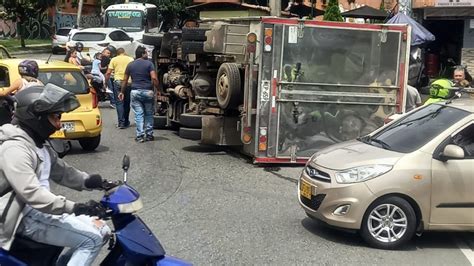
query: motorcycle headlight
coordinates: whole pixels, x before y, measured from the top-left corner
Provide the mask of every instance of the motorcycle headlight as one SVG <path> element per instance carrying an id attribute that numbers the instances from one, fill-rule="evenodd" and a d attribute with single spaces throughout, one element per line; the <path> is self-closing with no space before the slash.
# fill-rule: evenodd
<path id="1" fill-rule="evenodd" d="M 338 183 L 353 183 L 362 182 L 379 176 L 386 173 L 392 169 L 393 165 L 385 165 L 379 164 L 381 165 L 371 165 L 356 167 L 336 172 L 335 176 Z"/>
<path id="2" fill-rule="evenodd" d="M 130 203 L 118 204 L 119 213 L 133 213 L 143 208 L 143 204 L 141 199 L 139 197 L 138 199 Z"/>

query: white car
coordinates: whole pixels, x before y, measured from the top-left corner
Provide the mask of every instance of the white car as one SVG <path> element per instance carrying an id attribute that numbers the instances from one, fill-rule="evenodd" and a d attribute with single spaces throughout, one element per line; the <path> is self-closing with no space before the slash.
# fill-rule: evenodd
<path id="1" fill-rule="evenodd" d="M 70 27 L 62 27 L 58 29 L 57 30 L 54 36 L 53 34 L 52 41 L 52 52 L 53 54 L 57 54 L 59 52 L 64 52 L 66 49 L 66 44 L 68 41 L 69 35 L 72 28 Z"/>
<path id="2" fill-rule="evenodd" d="M 71 36 L 71 40 L 68 45 L 74 46 L 77 42 L 81 42 L 84 46 L 83 53 L 89 53 L 91 57 L 95 55 L 94 54 L 102 52 L 105 47 L 112 46 L 117 49 L 122 47 L 128 55 L 134 57 L 136 48 L 139 46 L 146 46 L 130 37 L 126 32 L 120 29 L 114 28 L 86 28 L 88 29 L 83 29 L 76 32 Z M 151 56 L 151 53 L 148 55 Z"/>

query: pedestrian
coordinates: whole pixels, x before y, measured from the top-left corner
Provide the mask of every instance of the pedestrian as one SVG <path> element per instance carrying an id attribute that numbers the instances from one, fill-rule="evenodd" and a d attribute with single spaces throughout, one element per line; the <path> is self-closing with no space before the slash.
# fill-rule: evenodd
<path id="1" fill-rule="evenodd" d="M 453 82 L 455 87 L 470 87 L 470 83 L 466 78 L 466 73 L 465 68 L 461 66 L 457 66 L 454 70 L 453 75 Z"/>
<path id="2" fill-rule="evenodd" d="M 421 97 L 418 91 L 415 87 L 408 85 L 407 84 L 407 88 L 406 107 L 406 112 L 408 112 L 422 105 Z"/>
<path id="3" fill-rule="evenodd" d="M 145 47 L 139 46 L 134 53 L 136 57 L 134 61 L 128 64 L 121 86 L 121 91 L 119 95 L 119 100 L 123 101 L 124 99 L 127 88 L 127 82 L 130 76 L 132 81 L 131 86 L 131 91 L 130 95 L 131 99 L 131 106 L 135 114 L 136 132 L 136 136 L 135 140 L 140 143 L 154 140 L 153 131 L 153 120 L 155 97 L 155 92 L 154 88 L 158 89 L 158 79 L 152 62 L 148 60 L 148 55 Z"/>
<path id="4" fill-rule="evenodd" d="M 112 57 L 112 49 L 116 49 L 112 47 L 107 47 L 102 51 L 101 58 L 100 70 L 103 75 L 105 76 Z M 110 102 L 110 106 L 111 108 L 115 108 L 115 107 L 117 100 L 116 101 L 118 95 L 114 95 L 112 90 L 114 77 L 111 77 L 105 84 L 106 92 L 108 96 Z"/>
<path id="5" fill-rule="evenodd" d="M 79 191 L 83 190 L 100 189 L 96 185 L 102 183 L 101 175 L 90 175 L 71 166 L 61 159 L 49 145 L 47 140 L 52 133 L 61 128 L 61 114 L 78 108 L 80 104 L 74 94 L 53 84 L 48 84 L 44 86 L 33 86 L 20 91 L 16 94 L 17 104 L 12 124 L 3 125 L 0 129 L 0 177 L 1 188 L 0 209 L 2 218 L 0 222 L 0 247 L 8 250 L 11 245 L 16 234 L 40 243 L 71 248 L 57 260 L 59 265 L 91 265 L 110 236 L 111 231 L 104 221 L 96 218 L 105 214 L 105 210 L 100 203 L 91 200 L 86 203 L 77 203 L 65 198 L 50 191 L 50 181 L 54 181 L 59 184 Z"/>
<path id="6" fill-rule="evenodd" d="M 111 83 L 112 85 L 110 89 L 112 90 L 117 114 L 118 122 L 118 128 L 122 129 L 127 128 L 130 124 L 129 118 L 130 108 L 130 91 L 129 80 L 125 80 L 126 84 L 126 88 L 124 92 L 124 96 L 123 101 L 118 100 L 118 96 L 121 90 L 121 85 L 124 80 L 125 72 L 128 64 L 134 61 L 132 57 L 128 56 L 123 48 L 119 48 L 117 51 L 117 56 L 111 59 L 110 63 L 107 70 L 105 77 L 105 81 L 107 85 L 110 79 L 113 71 L 114 80 Z"/>

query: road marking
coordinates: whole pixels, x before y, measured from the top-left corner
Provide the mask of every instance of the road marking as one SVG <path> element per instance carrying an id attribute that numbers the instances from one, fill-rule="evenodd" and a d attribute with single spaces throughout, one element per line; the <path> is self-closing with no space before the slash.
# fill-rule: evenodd
<path id="1" fill-rule="evenodd" d="M 461 251 L 472 265 L 474 266 L 474 251 L 469 247 L 465 241 L 457 237 L 455 237 L 454 240 L 456 244 Z"/>

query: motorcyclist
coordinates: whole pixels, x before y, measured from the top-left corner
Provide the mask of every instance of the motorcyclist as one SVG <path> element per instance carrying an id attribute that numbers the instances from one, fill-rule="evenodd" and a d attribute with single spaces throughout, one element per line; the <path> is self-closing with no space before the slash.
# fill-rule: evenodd
<path id="1" fill-rule="evenodd" d="M 18 71 L 21 77 L 12 82 L 12 84 L 7 88 L 0 88 L 0 125 L 11 122 L 13 109 L 13 104 L 14 100 L 11 96 L 18 91 L 34 85 L 43 85 L 43 83 L 38 79 L 39 69 L 37 62 L 33 60 L 24 60 L 19 63 L 18 67 Z"/>
<path id="2" fill-rule="evenodd" d="M 429 89 L 430 97 L 424 104 L 425 105 L 426 105 L 446 100 L 452 97 L 452 92 L 451 90 L 453 86 L 453 84 L 450 80 L 446 79 L 438 79 L 431 84 Z"/>
<path id="3" fill-rule="evenodd" d="M 50 180 L 76 190 L 90 190 L 99 187 L 102 181 L 100 175 L 90 175 L 70 166 L 56 155 L 48 143 L 47 139 L 52 133 L 61 128 L 60 118 L 62 113 L 72 111 L 80 106 L 75 95 L 53 84 L 48 84 L 44 86 L 33 86 L 20 91 L 16 95 L 16 107 L 12 124 L 3 125 L 0 130 L 0 210 L 2 217 L 0 221 L 0 247 L 8 250 L 12 244 L 15 233 L 29 239 L 46 244 L 71 248 L 64 255 L 59 258 L 58 264 L 65 264 L 68 259 L 67 265 L 91 265 L 110 235 L 110 229 L 104 222 L 96 217 L 104 215 L 104 210 L 101 204 L 92 200 L 85 203 L 77 203 L 67 199 L 63 196 L 54 194 L 50 190 Z"/>
<path id="4" fill-rule="evenodd" d="M 84 44 L 81 42 L 77 42 L 74 47 L 77 52 L 77 57 L 79 60 L 81 65 L 84 66 L 92 64 L 92 60 L 89 54 L 83 54 Z"/>

